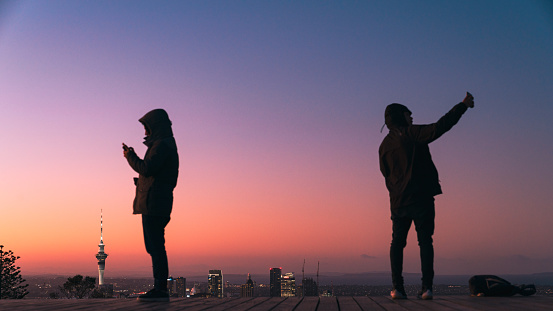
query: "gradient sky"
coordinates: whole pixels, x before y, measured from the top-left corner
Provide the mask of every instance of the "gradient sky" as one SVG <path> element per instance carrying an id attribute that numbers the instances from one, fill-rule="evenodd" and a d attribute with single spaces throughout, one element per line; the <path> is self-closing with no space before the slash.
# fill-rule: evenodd
<path id="1" fill-rule="evenodd" d="M 172 276 L 207 274 L 207 269 L 222 269 L 224 273 L 267 273 L 270 267 L 283 267 L 283 271 L 301 273 L 302 260 L 307 259 L 306 272 L 314 273 L 319 259 L 322 272 L 389 271 L 388 255 L 391 232 L 388 194 L 378 167 L 378 147 L 388 130 L 381 131 L 385 105 L 398 101 L 413 110 L 414 123 L 433 123 L 470 91 L 475 97 L 476 108 L 467 111 L 457 126 L 430 146 L 445 193 L 437 198 L 435 245 L 437 274 L 526 273 L 552 271 L 553 253 L 553 138 L 553 4 L 549 1 L 180 1 L 0 1 L 0 126 L 3 136 L 0 152 L 0 243 L 22 257 L 18 262 L 24 274 L 46 273 L 95 275 L 102 208 L 107 259 L 105 275 L 150 275 L 150 260 L 143 246 L 140 217 L 132 215 L 133 173 L 122 155 L 122 141 L 144 155 L 143 128 L 137 120 L 152 108 L 165 108 L 171 117 L 182 163 L 172 217 L 165 233 Z M 418 246 L 412 230 L 406 251 L 405 272 L 419 272 Z"/>

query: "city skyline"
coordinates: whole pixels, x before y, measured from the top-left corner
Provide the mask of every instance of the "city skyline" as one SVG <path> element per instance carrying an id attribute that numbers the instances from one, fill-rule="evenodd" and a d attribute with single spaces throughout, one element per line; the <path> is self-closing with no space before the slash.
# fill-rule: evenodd
<path id="1" fill-rule="evenodd" d="M 270 267 L 282 267 L 298 276 L 305 258 L 310 276 L 320 260 L 321 274 L 389 271 L 391 228 L 388 193 L 378 166 L 378 147 L 388 130 L 382 131 L 385 105 L 399 101 L 413 112 L 414 123 L 433 123 L 471 91 L 476 104 L 443 139 L 430 145 L 444 194 L 436 197 L 435 274 L 518 274 L 550 272 L 553 252 L 550 247 L 553 213 L 548 193 L 553 189 L 553 146 L 551 142 L 553 106 L 553 4 L 549 1 L 395 1 L 337 2 L 297 1 L 76 1 L 56 0 L 46 2 L 0 1 L 0 121 L 4 134 L 0 165 L 0 234 L 1 244 L 16 254 L 23 274 L 97 275 L 97 212 L 103 209 L 103 236 L 109 246 L 105 277 L 151 275 L 151 261 L 144 249 L 140 217 L 131 214 L 135 174 L 124 161 L 121 146 L 122 141 L 144 156 L 143 128 L 137 120 L 152 108 L 165 108 L 169 114 L 180 153 L 180 172 L 171 220 L 165 231 L 170 274 L 188 276 L 217 267 L 227 274 L 240 273 L 264 274 Z M 419 272 L 417 236 L 411 231 L 405 254 L 405 272 Z"/>

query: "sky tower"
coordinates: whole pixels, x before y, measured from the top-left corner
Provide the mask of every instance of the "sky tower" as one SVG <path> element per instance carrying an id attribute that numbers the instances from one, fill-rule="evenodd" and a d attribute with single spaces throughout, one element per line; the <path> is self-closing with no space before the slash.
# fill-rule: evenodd
<path id="1" fill-rule="evenodd" d="M 98 254 L 97 252 L 96 257 L 98 261 L 99 281 L 99 286 L 104 285 L 104 277 L 105 261 L 108 255 L 104 252 L 103 233 L 103 228 L 102 209 L 101 211 L 101 236 Z"/>

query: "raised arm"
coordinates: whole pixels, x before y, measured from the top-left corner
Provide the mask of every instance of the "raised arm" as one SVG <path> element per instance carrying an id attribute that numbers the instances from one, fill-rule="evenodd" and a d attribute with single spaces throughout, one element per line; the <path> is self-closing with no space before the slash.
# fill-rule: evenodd
<path id="1" fill-rule="evenodd" d="M 447 113 L 443 116 L 435 123 L 427 125 L 414 125 L 409 127 L 410 136 L 416 141 L 422 143 L 430 143 L 437 139 L 452 128 L 460 119 L 462 115 L 466 112 L 469 107 L 474 108 L 474 98 L 468 91 L 466 96 L 462 102 L 456 105 Z"/>

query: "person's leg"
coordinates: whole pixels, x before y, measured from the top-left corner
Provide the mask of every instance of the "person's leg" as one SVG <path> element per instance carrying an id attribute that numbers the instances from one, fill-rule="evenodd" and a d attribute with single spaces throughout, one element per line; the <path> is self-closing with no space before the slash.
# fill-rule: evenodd
<path id="1" fill-rule="evenodd" d="M 170 219 L 169 217 L 165 217 L 146 215 L 142 215 L 143 230 L 146 249 L 152 260 L 154 283 L 154 289 L 165 291 L 167 291 L 168 267 L 168 261 L 165 247 L 164 230 Z"/>
<path id="2" fill-rule="evenodd" d="M 432 290 L 434 273 L 433 265 L 434 257 L 433 241 L 432 237 L 434 233 L 435 225 L 435 216 L 434 199 L 425 202 L 419 206 L 419 210 L 414 218 L 416 232 L 420 249 L 421 266 L 423 291 L 427 289 Z"/>
<path id="3" fill-rule="evenodd" d="M 406 245 L 407 237 L 409 229 L 411 225 L 412 219 L 405 217 L 392 217 L 392 240 L 390 248 L 390 258 L 392 274 L 392 281 L 394 289 L 400 290 L 404 293 L 404 281 L 402 276 L 403 264 L 403 252 Z"/>

